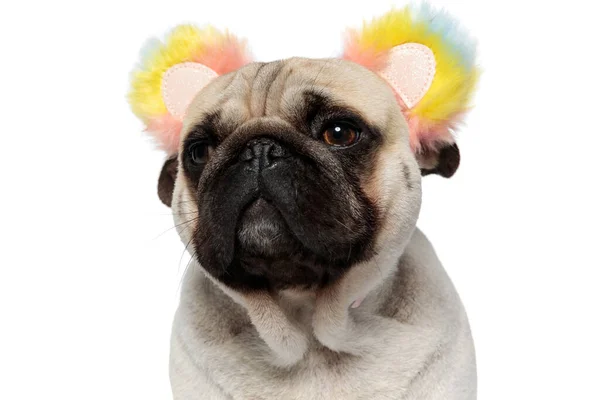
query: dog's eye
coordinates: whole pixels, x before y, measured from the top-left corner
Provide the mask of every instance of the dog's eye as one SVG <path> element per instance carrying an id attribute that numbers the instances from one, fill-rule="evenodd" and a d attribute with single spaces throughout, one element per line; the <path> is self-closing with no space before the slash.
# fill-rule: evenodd
<path id="1" fill-rule="evenodd" d="M 212 148 L 209 144 L 205 143 L 194 143 L 190 148 L 190 152 L 191 158 L 194 164 L 205 164 L 208 160 L 209 157 L 212 152 Z"/>
<path id="2" fill-rule="evenodd" d="M 327 126 L 322 135 L 323 139 L 325 143 L 331 146 L 341 147 L 345 147 L 349 146 L 353 144 L 358 140 L 360 135 L 360 131 L 355 127 L 350 124 L 342 122 L 337 122 L 331 124 Z"/>

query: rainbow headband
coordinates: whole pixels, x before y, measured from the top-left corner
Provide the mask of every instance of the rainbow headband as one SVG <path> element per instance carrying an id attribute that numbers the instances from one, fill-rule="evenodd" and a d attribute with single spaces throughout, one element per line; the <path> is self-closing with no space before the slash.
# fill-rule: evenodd
<path id="1" fill-rule="evenodd" d="M 449 15 L 424 4 L 392 11 L 363 25 L 361 30 L 349 30 L 342 58 L 362 65 L 382 77 L 392 88 L 408 122 L 411 145 L 415 153 L 427 149 L 435 149 L 454 142 L 453 132 L 467 111 L 479 76 L 479 71 L 475 63 L 475 43 Z M 228 33 L 209 27 L 201 29 L 191 25 L 182 25 L 173 29 L 163 42 L 158 41 L 150 48 L 133 74 L 129 100 L 133 111 L 143 122 L 160 147 L 170 155 L 178 151 L 180 133 L 187 108 L 197 94 L 214 78 L 236 70 L 252 61 L 245 42 Z"/>

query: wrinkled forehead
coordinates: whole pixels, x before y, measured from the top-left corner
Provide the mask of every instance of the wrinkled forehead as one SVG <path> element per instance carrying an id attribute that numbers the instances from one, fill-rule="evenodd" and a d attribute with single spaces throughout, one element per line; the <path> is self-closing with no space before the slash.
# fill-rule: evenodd
<path id="1" fill-rule="evenodd" d="M 254 63 L 216 79 L 199 93 L 190 106 L 184 123 L 183 138 L 193 127 L 218 114 L 220 123 L 224 121 L 234 127 L 254 118 L 267 117 L 275 117 L 292 122 L 296 118 L 316 108 L 329 106 L 351 110 L 371 125 L 380 127 L 384 133 L 391 117 L 400 113 L 392 91 L 383 80 L 362 66 L 341 59 L 313 59 L 294 58 L 270 63 Z"/>

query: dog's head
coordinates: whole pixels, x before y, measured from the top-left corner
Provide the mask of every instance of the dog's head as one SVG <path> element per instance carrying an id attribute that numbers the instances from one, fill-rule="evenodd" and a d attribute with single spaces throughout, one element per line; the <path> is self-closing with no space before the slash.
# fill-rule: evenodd
<path id="1" fill-rule="evenodd" d="M 454 50 L 433 25 L 420 39 L 403 31 L 404 37 L 396 37 L 389 21 L 402 24 L 408 16 L 397 11 L 366 27 L 362 34 L 352 32 L 343 58 L 317 60 L 297 58 L 267 63 L 250 63 L 241 42 L 212 30 L 209 34 L 191 27 L 178 28 L 135 75 L 132 103 L 169 155 L 159 179 L 159 197 L 172 208 L 179 233 L 208 275 L 228 287 L 243 292 L 267 289 L 320 288 L 336 281 L 353 267 L 392 247 L 401 248 L 413 232 L 420 206 L 422 175 L 435 173 L 449 178 L 459 166 L 459 153 L 450 130 L 465 109 L 477 76 L 473 64 Z M 413 18 L 414 32 L 419 32 L 424 22 Z"/>
<path id="2" fill-rule="evenodd" d="M 240 289 L 257 289 L 323 285 L 339 277 L 348 267 L 373 256 L 378 239 L 383 240 L 402 224 L 405 231 L 412 229 L 420 204 L 419 168 L 409 145 L 407 126 L 390 88 L 374 74 L 361 66 L 344 60 L 292 59 L 264 64 L 254 63 L 212 81 L 191 104 L 184 123 L 179 154 L 166 164 L 178 165 L 179 173 L 162 180 L 160 191 L 165 202 L 173 207 L 177 225 L 193 220 L 181 231 L 185 240 L 191 240 L 195 255 L 209 273 L 227 285 Z M 174 173 L 170 165 L 164 173 Z"/>

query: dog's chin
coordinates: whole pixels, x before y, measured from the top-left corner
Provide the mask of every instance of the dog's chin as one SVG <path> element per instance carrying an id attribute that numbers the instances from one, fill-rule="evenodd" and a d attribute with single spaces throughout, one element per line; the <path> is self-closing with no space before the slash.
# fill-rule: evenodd
<path id="1" fill-rule="evenodd" d="M 278 209 L 270 202 L 261 197 L 251 203 L 241 214 L 238 222 L 235 257 L 231 266 L 239 266 L 243 271 L 244 281 L 238 282 L 238 287 L 252 286 L 257 282 L 263 282 L 262 286 L 275 289 L 298 287 L 308 288 L 320 285 L 331 278 L 332 272 L 325 267 L 316 262 L 315 258 L 292 233 Z"/>
<path id="2" fill-rule="evenodd" d="M 293 236 L 284 219 L 280 213 L 274 205 L 264 198 L 260 197 L 247 206 L 241 215 L 238 223 L 237 234 L 237 246 L 241 255 L 248 256 L 253 258 L 276 259 L 290 254 L 298 249 L 299 245 L 297 239 Z"/>

